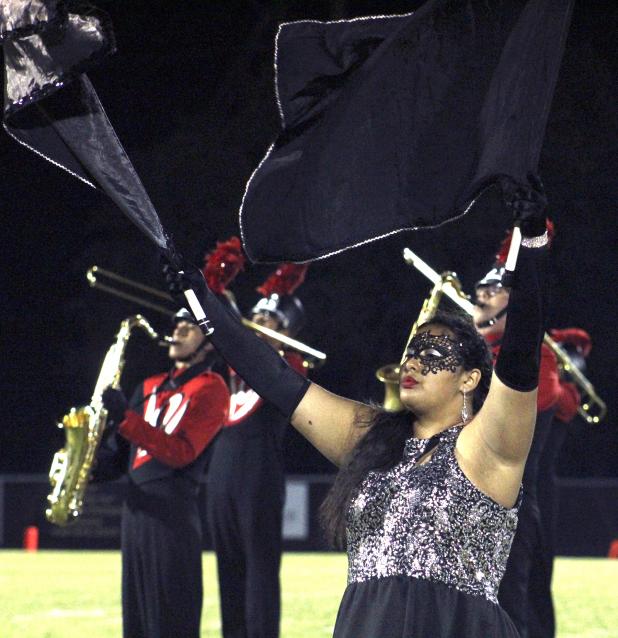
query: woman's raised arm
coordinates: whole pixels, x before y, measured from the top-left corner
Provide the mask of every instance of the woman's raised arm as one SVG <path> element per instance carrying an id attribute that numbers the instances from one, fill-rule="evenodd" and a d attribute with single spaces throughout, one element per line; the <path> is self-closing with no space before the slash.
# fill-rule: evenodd
<path id="1" fill-rule="evenodd" d="M 307 439 L 323 454 L 335 464 L 340 465 L 367 428 L 356 426 L 358 417 L 367 422 L 373 409 L 365 405 L 328 392 L 291 368 L 273 348 L 240 323 L 237 316 L 208 288 L 201 272 L 193 267 L 181 273 L 168 264 L 164 271 L 169 290 L 176 299 L 181 298 L 183 289 L 192 288 L 200 301 L 214 329 L 209 338 L 219 353 L 235 371 L 255 392 L 278 408 Z"/>
<path id="2" fill-rule="evenodd" d="M 511 202 L 523 237 L 515 272 L 511 281 L 504 283 L 511 287 L 505 329 L 488 396 L 482 408 L 462 434 L 461 447 L 462 463 L 468 475 L 474 476 L 477 485 L 502 502 L 513 502 L 516 498 L 533 434 L 536 418 L 537 390 L 541 345 L 544 333 L 544 302 L 545 266 L 548 238 L 545 219 L 546 200 L 539 180 L 530 178 L 532 187 L 514 189 Z"/>

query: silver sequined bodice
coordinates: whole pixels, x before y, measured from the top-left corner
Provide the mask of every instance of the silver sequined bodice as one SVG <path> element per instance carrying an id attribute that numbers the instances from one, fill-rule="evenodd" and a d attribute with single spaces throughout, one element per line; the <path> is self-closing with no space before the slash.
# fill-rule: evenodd
<path id="1" fill-rule="evenodd" d="M 496 603 L 497 590 L 504 572 L 517 521 L 517 508 L 505 509 L 478 490 L 463 473 L 455 457 L 454 447 L 462 427 L 454 427 L 444 433 L 429 462 L 417 466 L 416 461 L 427 445 L 428 440 L 411 438 L 407 440 L 402 461 L 388 472 L 370 472 L 362 484 L 347 513 L 348 583 L 398 575 L 402 575 L 441 582 L 466 593 L 482 596 Z"/>

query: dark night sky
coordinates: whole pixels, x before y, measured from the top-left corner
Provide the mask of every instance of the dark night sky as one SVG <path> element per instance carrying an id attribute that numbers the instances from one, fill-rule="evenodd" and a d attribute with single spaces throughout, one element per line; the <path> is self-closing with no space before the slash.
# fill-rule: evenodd
<path id="1" fill-rule="evenodd" d="M 411 11 L 419 2 L 272 1 L 178 2 L 170 15 L 169 3 L 137 2 L 98 2 L 112 15 L 120 52 L 90 75 L 114 125 L 164 222 L 187 257 L 197 262 L 215 241 L 237 233 L 237 211 L 245 182 L 277 132 L 277 116 L 272 85 L 273 38 L 279 21 L 306 18 L 330 19 L 355 15 Z M 93 263 L 154 286 L 160 286 L 156 251 L 105 197 L 0 136 L 0 196 L 3 234 L 1 303 L 3 424 L 0 436 L 0 472 L 47 472 L 54 451 L 63 444 L 63 434 L 53 426 L 71 405 L 88 403 L 103 356 L 123 318 L 143 309 L 87 287 L 85 272 Z M 553 252 L 551 326 L 581 326 L 592 334 L 594 347 L 588 362 L 588 375 L 611 410 L 603 426 L 593 429 L 578 421 L 570 426 L 560 465 L 563 474 L 583 476 L 618 475 L 618 407 L 611 383 L 616 366 L 616 248 L 618 244 L 615 223 L 617 148 L 615 27 L 617 12 L 610 4 L 579 1 L 576 6 L 540 164 L 558 233 Z M 400 249 L 408 244 L 438 270 L 455 269 L 468 292 L 487 269 L 507 223 L 486 222 L 481 209 L 439 231 L 404 234 L 312 265 L 300 293 L 310 321 L 300 338 L 329 354 L 329 362 L 312 377 L 329 389 L 359 399 L 382 397 L 374 372 L 380 365 L 397 360 L 407 332 L 430 288 L 425 280 L 402 262 Z M 166 366 L 166 356 L 139 334 L 130 342 L 123 384 L 128 393 L 139 379 Z M 290 435 L 289 471 L 329 470 L 329 466 L 297 436 Z M 248 267 L 233 286 L 242 308 L 247 310 L 257 297 L 254 288 L 272 270 L 269 266 Z M 164 333 L 166 320 L 144 309 L 144 314 Z"/>

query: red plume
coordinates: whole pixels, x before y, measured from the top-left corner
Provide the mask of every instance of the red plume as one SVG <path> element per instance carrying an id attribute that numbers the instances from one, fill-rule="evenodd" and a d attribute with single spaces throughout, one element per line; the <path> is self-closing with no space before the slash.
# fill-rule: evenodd
<path id="1" fill-rule="evenodd" d="M 296 289 L 304 280 L 308 264 L 302 264 L 284 263 L 279 265 L 276 271 L 264 281 L 264 283 L 255 290 L 259 291 L 263 296 L 268 297 L 275 293 L 281 296 L 292 294 Z"/>
<path id="2" fill-rule="evenodd" d="M 506 262 L 512 238 L 512 230 L 509 230 L 503 240 L 495 257 L 496 264 L 503 266 Z M 548 246 L 550 246 L 553 240 L 555 234 L 553 221 L 546 219 L 546 226 L 549 238 Z"/>
<path id="3" fill-rule="evenodd" d="M 499 249 L 495 257 L 496 264 L 502 265 L 503 266 L 506 262 L 511 243 L 512 237 L 512 230 L 508 230 L 506 234 L 500 245 Z"/>
<path id="4" fill-rule="evenodd" d="M 591 338 L 587 331 L 580 328 L 566 328 L 564 329 L 554 329 L 550 330 L 551 337 L 560 344 L 568 344 L 573 345 L 580 350 L 583 356 L 586 357 L 589 355 L 592 345 Z"/>
<path id="5" fill-rule="evenodd" d="M 227 240 L 222 242 L 217 242 L 216 248 L 205 256 L 205 264 L 203 271 L 206 281 L 210 289 L 217 294 L 221 294 L 229 283 L 234 279 L 240 270 L 244 268 L 245 257 L 242 251 L 240 239 L 236 235 Z"/>

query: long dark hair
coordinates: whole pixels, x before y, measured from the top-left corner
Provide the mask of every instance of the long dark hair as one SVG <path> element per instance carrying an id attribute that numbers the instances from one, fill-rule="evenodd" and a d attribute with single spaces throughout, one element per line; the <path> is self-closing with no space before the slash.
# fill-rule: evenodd
<path id="1" fill-rule="evenodd" d="M 377 408 L 368 421 L 358 421 L 355 426 L 368 429 L 366 434 L 361 438 L 340 470 L 331 488 L 320 509 L 321 521 L 328 540 L 336 548 L 345 548 L 346 516 L 350 503 L 362 481 L 370 471 L 387 471 L 401 461 L 406 439 L 411 436 L 414 415 L 407 410 L 397 413 L 388 413 Z M 493 367 L 490 353 L 484 340 L 479 334 L 469 318 L 457 314 L 438 311 L 427 324 L 437 324 L 450 329 L 454 334 L 456 339 L 463 345 L 464 369 L 469 370 L 477 368 L 481 371 L 481 379 L 473 394 L 473 411 L 478 413 L 488 393 Z"/>

